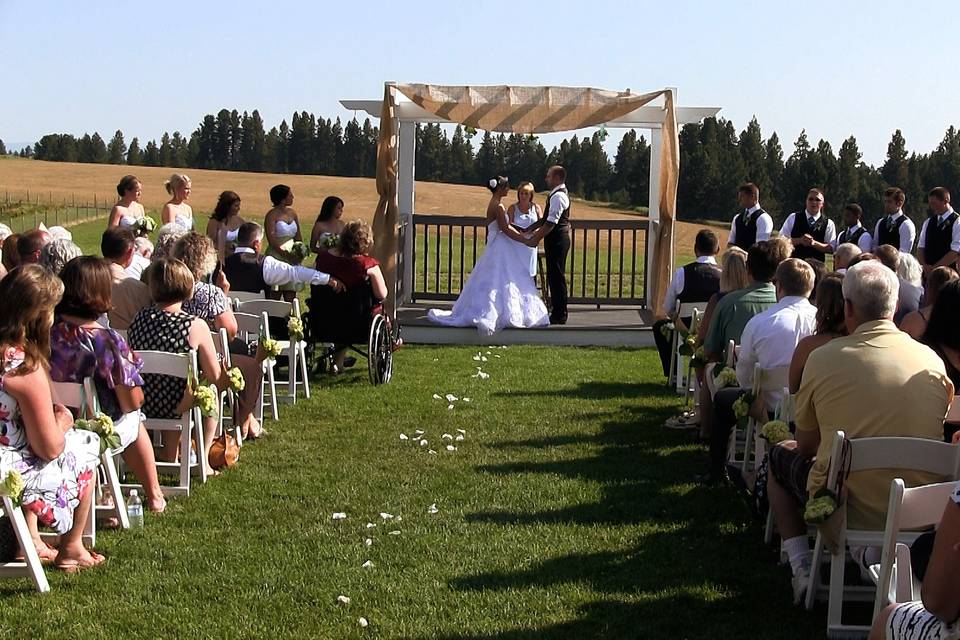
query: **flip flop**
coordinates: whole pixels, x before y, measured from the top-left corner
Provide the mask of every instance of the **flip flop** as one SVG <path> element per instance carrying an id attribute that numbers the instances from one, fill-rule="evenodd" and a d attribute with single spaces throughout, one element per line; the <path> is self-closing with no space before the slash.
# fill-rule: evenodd
<path id="1" fill-rule="evenodd" d="M 37 553 L 42 565 L 47 566 L 54 564 L 57 554 L 57 550 L 44 543 L 44 550 L 37 550 Z M 18 554 L 13 558 L 17 562 L 24 562 L 26 557 L 22 554 Z"/>
<path id="2" fill-rule="evenodd" d="M 63 563 L 53 562 L 56 569 L 68 574 L 75 574 L 90 569 L 94 568 L 102 564 L 107 560 L 104 556 L 93 551 L 90 551 L 91 560 L 71 560 Z"/>

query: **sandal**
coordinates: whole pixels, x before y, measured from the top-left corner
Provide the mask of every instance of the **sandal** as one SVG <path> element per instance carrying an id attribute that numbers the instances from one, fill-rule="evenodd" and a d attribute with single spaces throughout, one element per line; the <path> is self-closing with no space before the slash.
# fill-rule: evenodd
<path id="1" fill-rule="evenodd" d="M 91 560 L 71 560 L 63 562 L 54 562 L 54 567 L 59 570 L 69 574 L 75 574 L 85 570 L 94 568 L 104 563 L 106 559 L 104 556 L 93 551 L 90 551 Z"/>

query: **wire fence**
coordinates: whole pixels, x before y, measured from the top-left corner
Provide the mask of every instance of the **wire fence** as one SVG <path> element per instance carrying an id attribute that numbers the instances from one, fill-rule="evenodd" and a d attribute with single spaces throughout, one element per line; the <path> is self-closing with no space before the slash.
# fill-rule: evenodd
<path id="1" fill-rule="evenodd" d="M 70 227 L 87 222 L 107 218 L 116 199 L 96 194 L 86 196 L 73 194 L 69 197 L 56 197 L 50 191 L 46 194 L 27 191 L 16 193 L 5 190 L 0 201 L 0 222 L 10 227 L 16 234 L 39 227 L 42 222 L 46 227 L 57 226 Z"/>

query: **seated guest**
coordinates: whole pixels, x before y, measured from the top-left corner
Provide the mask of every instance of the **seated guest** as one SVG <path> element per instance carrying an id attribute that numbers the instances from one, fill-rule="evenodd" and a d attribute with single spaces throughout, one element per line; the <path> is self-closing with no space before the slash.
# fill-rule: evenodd
<path id="1" fill-rule="evenodd" d="M 848 264 L 847 269 L 861 262 L 870 261 L 879 261 L 878 256 L 872 253 L 864 252 L 852 258 Z"/>
<path id="2" fill-rule="evenodd" d="M 0 247 L 0 253 L 2 253 L 2 266 L 8 272 L 12 271 L 17 266 L 19 266 L 20 262 L 19 254 L 17 250 L 20 234 L 15 233 L 10 235 L 5 239 Z"/>
<path id="3" fill-rule="evenodd" d="M 950 192 L 943 187 L 935 187 L 928 195 L 928 203 L 933 215 L 923 222 L 918 241 L 918 256 L 925 275 L 937 267 L 944 266 L 955 267 L 960 256 L 960 226 L 957 222 L 959 216 L 950 205 Z"/>
<path id="4" fill-rule="evenodd" d="M 774 258 L 777 260 L 777 264 L 793 256 L 795 248 L 790 238 L 778 235 L 770 238 L 768 241 L 770 243 Z"/>
<path id="5" fill-rule="evenodd" d="M 823 191 L 817 188 L 811 188 L 806 197 L 805 210 L 789 214 L 782 226 L 780 233 L 784 238 L 790 238 L 795 246 L 794 256 L 803 259 L 814 259 L 824 262 L 826 253 L 832 252 L 836 237 L 835 224 L 822 213 L 825 201 Z"/>
<path id="6" fill-rule="evenodd" d="M 69 261 L 60 274 L 65 290 L 62 300 L 56 307 L 57 319 L 51 331 L 50 376 L 56 382 L 82 383 L 87 376 L 93 379 L 100 410 L 114 421 L 124 459 L 144 487 L 147 508 L 155 512 L 163 512 L 165 501 L 159 485 L 151 440 L 141 420 L 140 409 L 144 400 L 140 370 L 142 363 L 116 331 L 99 325 L 98 319 L 111 308 L 112 273 L 108 262 L 92 256 L 83 256 Z"/>
<path id="7" fill-rule="evenodd" d="M 661 319 L 653 324 L 653 334 L 660 357 L 664 374 L 669 377 L 670 370 L 672 338 L 661 329 L 668 323 L 675 322 L 679 330 L 681 324 L 686 328 L 692 319 L 675 317 L 677 302 L 683 303 L 706 302 L 719 291 L 720 271 L 715 258 L 719 248 L 719 244 L 716 234 L 709 230 L 703 229 L 697 233 L 694 245 L 696 260 L 682 267 L 676 271 L 665 294 L 660 313 Z"/>
<path id="8" fill-rule="evenodd" d="M 922 600 L 918 602 L 891 604 L 879 614 L 870 633 L 869 640 L 948 640 L 960 637 L 960 586 L 958 579 L 960 572 L 960 486 L 947 503 L 938 527 L 932 552 L 923 581 L 921 594 Z"/>
<path id="9" fill-rule="evenodd" d="M 154 248 L 153 244 L 148 237 L 142 236 L 137 236 L 134 242 L 134 250 L 131 263 L 125 270 L 126 275 L 131 278 L 142 279 L 144 271 L 150 264 Z"/>
<path id="10" fill-rule="evenodd" d="M 791 258 L 779 264 L 776 270 L 776 289 L 777 303 L 750 318 L 742 331 L 741 349 L 736 365 L 737 377 L 740 387 L 719 389 L 714 397 L 714 419 L 710 442 L 710 466 L 708 480 L 714 482 L 722 479 L 730 434 L 737 421 L 732 405 L 751 388 L 755 365 L 768 369 L 789 366 L 796 345 L 803 338 L 814 333 L 817 309 L 808 301 L 814 284 L 814 271 L 804 260 Z M 767 392 L 758 400 L 768 412 L 776 410 L 783 392 L 776 390 Z"/>
<path id="11" fill-rule="evenodd" d="M 877 260 L 896 274 L 898 270 L 901 252 L 892 245 L 881 245 L 875 249 L 874 253 Z"/>
<path id="12" fill-rule="evenodd" d="M 834 271 L 843 274 L 850 265 L 852 260 L 863 253 L 862 249 L 857 245 L 849 242 L 840 244 L 834 249 Z"/>
<path id="13" fill-rule="evenodd" d="M 373 243 L 369 225 L 360 221 L 352 221 L 346 225 L 340 235 L 339 244 L 328 251 L 317 254 L 315 267 L 319 271 L 327 273 L 341 282 L 346 289 L 363 286 L 369 282 L 374 297 L 380 301 L 387 297 L 387 287 L 378 261 L 368 255 Z M 345 346 L 334 355 L 333 375 L 342 373 L 346 354 Z"/>
<path id="14" fill-rule="evenodd" d="M 133 232 L 129 229 L 121 226 L 113 226 L 104 231 L 101 238 L 101 254 L 109 262 L 112 276 L 111 307 L 107 313 L 110 327 L 115 330 L 127 330 L 138 312 L 151 304 L 149 287 L 138 279 L 127 276 L 126 270 L 131 264 L 133 259 L 135 240 Z"/>
<path id="15" fill-rule="evenodd" d="M 816 324 L 814 334 L 799 340 L 790 363 L 788 391 L 793 395 L 799 391 L 803 370 L 811 352 L 836 338 L 847 335 L 844 312 L 845 305 L 842 290 L 843 274 L 833 273 L 826 275 L 817 287 L 815 296 Z"/>
<path id="16" fill-rule="evenodd" d="M 933 349 L 943 362 L 946 371 L 956 390 L 960 390 L 960 333 L 958 329 L 960 325 L 960 280 L 955 278 L 940 289 L 930 314 L 929 320 L 920 341 Z M 949 441 L 957 430 L 957 426 L 953 424 L 945 427 L 945 438 Z"/>
<path id="17" fill-rule="evenodd" d="M 862 226 L 861 221 L 863 213 L 861 208 L 858 204 L 852 203 L 845 206 L 843 212 L 844 229 L 839 234 L 834 242 L 834 253 L 842 245 L 846 243 L 852 244 L 857 247 L 863 252 L 870 252 L 873 248 L 873 241 L 869 232 Z M 836 255 L 835 257 L 835 267 L 836 265 Z"/>
<path id="18" fill-rule="evenodd" d="M 151 259 L 155 261 L 169 256 L 172 249 L 176 243 L 186 232 L 185 228 L 177 222 L 174 222 L 161 225 L 157 231 L 157 237 L 153 253 Z"/>
<path id="19" fill-rule="evenodd" d="M 895 322 L 899 323 L 906 315 L 918 310 L 924 290 L 923 285 L 923 273 L 921 265 L 913 255 L 901 252 L 896 271 L 900 281 L 899 307 L 895 317 Z"/>
<path id="20" fill-rule="evenodd" d="M 14 235 L 12 230 L 7 224 L 0 223 L 0 243 L 6 240 L 9 236 Z"/>
<path id="21" fill-rule="evenodd" d="M 182 311 L 182 304 L 192 296 L 194 289 L 194 279 L 189 269 L 179 260 L 164 257 L 151 266 L 149 285 L 154 304 L 140 311 L 131 323 L 128 333 L 129 346 L 135 350 L 153 350 L 171 353 L 185 353 L 193 349 L 197 350 L 199 370 L 196 375 L 212 383 L 221 390 L 227 387 L 226 373 L 220 364 L 208 325 L 202 320 Z M 144 413 L 148 418 L 177 419 L 195 404 L 185 380 L 162 375 L 143 374 Z M 180 433 L 165 430 L 162 434 L 163 451 L 160 460 L 173 463 L 177 457 Z M 207 456 L 218 427 L 216 418 L 203 418 L 204 449 L 202 455 Z M 252 380 L 247 378 L 247 387 L 253 386 Z"/>
<path id="22" fill-rule="evenodd" d="M 39 264 L 48 268 L 55 274 L 59 274 L 68 261 L 83 255 L 82 249 L 71 240 L 67 239 L 55 239 L 43 246 L 41 252 Z"/>
<path id="23" fill-rule="evenodd" d="M 60 301 L 64 288 L 60 280 L 46 269 L 36 265 L 24 265 L 12 271 L 0 283 L 0 351 L 2 362 L 0 385 L 0 449 L 4 462 L 21 473 L 25 486 L 21 500 L 27 525 L 41 559 L 54 561 L 58 568 L 71 572 L 100 565 L 104 560 L 103 556 L 85 549 L 82 543 L 83 530 L 91 511 L 96 469 L 99 463 L 99 437 L 91 432 L 73 429 L 73 416 L 65 407 L 54 404 L 46 365 L 54 307 Z M 60 535 L 58 551 L 51 548 L 40 539 L 38 525 L 54 529 Z"/>
<path id="24" fill-rule="evenodd" d="M 814 285 L 810 293 L 810 301 L 813 302 L 818 287 L 823 278 L 828 272 L 825 263 L 820 260 L 813 258 L 807 258 L 803 260 L 812 268 L 815 275 Z"/>
<path id="25" fill-rule="evenodd" d="M 17 251 L 20 264 L 39 264 L 41 252 L 43 248 L 50 240 L 49 234 L 41 230 L 35 229 L 20 236 L 17 241 Z"/>
<path id="26" fill-rule="evenodd" d="M 930 272 L 927 278 L 923 299 L 923 307 L 906 315 L 898 327 L 916 340 L 921 340 L 926 328 L 932 309 L 936 303 L 940 290 L 948 283 L 958 279 L 958 273 L 949 267 L 937 267 Z"/>
<path id="27" fill-rule="evenodd" d="M 811 554 L 802 510 L 807 498 L 825 486 L 835 431 L 842 428 L 848 437 L 901 436 L 942 439 L 943 419 L 954 389 L 937 354 L 898 330 L 892 321 L 896 307 L 899 283 L 893 271 L 871 260 L 851 267 L 844 276 L 845 322 L 850 335 L 835 339 L 813 351 L 807 360 L 796 400 L 796 441 L 787 441 L 772 448 L 769 457 L 768 497 L 792 569 L 795 602 L 803 600 L 810 568 Z M 847 520 L 852 528 L 883 529 L 892 473 L 871 471 L 851 474 L 847 481 Z M 895 473 L 910 485 L 933 480 L 926 474 L 900 470 Z"/>
<path id="28" fill-rule="evenodd" d="M 232 255 L 228 256 L 222 267 L 232 290 L 259 293 L 264 292 L 268 287 L 294 283 L 300 284 L 327 285 L 339 291 L 343 288 L 339 281 L 320 271 L 299 265 L 294 265 L 278 260 L 272 256 L 261 255 L 263 236 L 263 228 L 255 222 L 246 222 L 240 226 L 237 237 L 237 247 Z"/>

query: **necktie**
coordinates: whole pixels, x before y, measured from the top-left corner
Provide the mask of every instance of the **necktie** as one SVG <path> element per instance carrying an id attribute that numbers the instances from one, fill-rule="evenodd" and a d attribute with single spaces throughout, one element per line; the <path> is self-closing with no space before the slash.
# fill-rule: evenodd
<path id="1" fill-rule="evenodd" d="M 810 216 L 809 218 L 808 216 L 808 226 L 812 228 L 816 223 L 816 221 L 814 217 Z"/>

